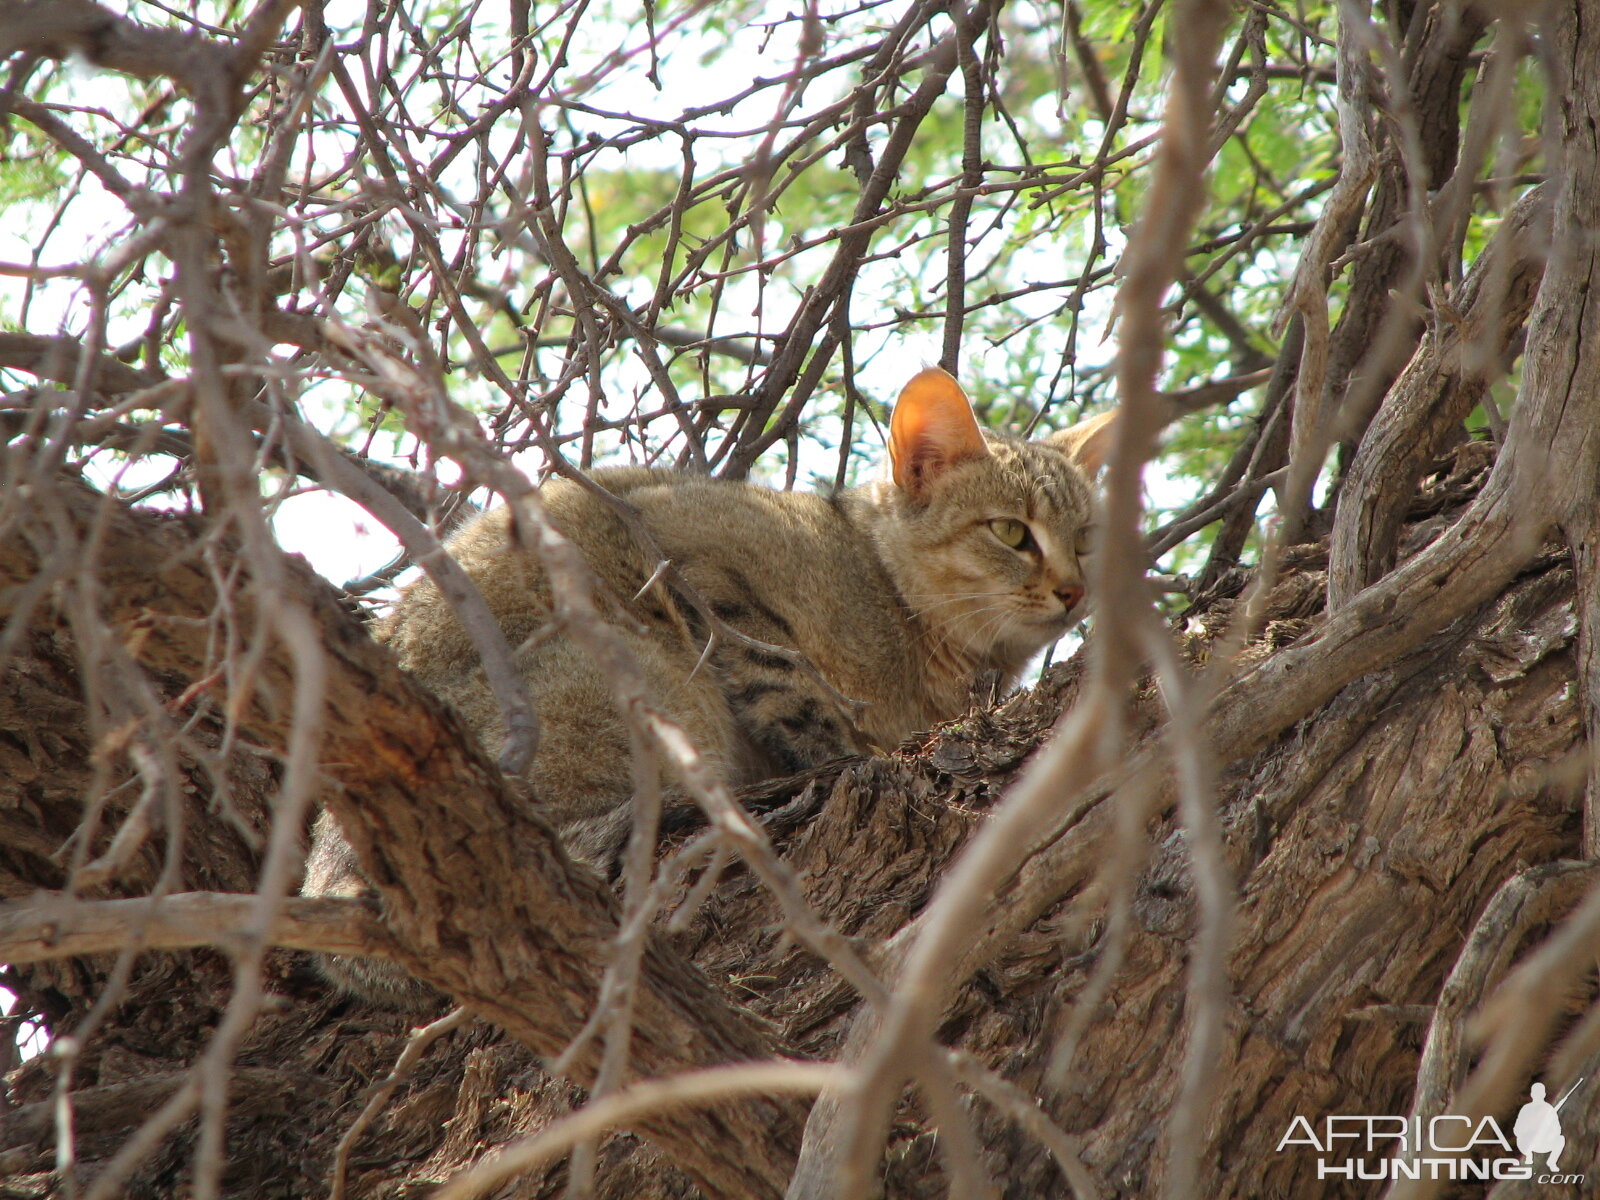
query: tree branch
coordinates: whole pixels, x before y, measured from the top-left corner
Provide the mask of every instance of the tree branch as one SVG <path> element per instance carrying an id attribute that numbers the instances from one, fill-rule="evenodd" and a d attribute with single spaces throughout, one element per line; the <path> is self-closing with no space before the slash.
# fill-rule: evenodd
<path id="1" fill-rule="evenodd" d="M 83 347 L 80 339 L 66 336 L 46 336 L 0 331 L 0 367 L 19 369 L 54 382 L 70 385 L 75 384 L 81 363 Z M 93 367 L 95 385 L 111 393 L 133 392 L 160 381 L 136 369 L 109 355 L 102 354 L 95 357 Z"/>
<path id="2" fill-rule="evenodd" d="M 232 86 L 233 49 L 221 43 L 184 31 L 148 27 L 119 16 L 90 0 L 8 0 L 0 6 L 0 56 L 22 50 L 59 59 L 79 56 L 97 66 L 146 79 L 169 77 L 196 97 L 224 95 Z"/>
<path id="3" fill-rule="evenodd" d="M 11 964 L 121 951 L 133 945 L 150 950 L 171 950 L 227 944 L 249 935 L 255 896 L 229 893 L 192 892 L 147 899 L 87 901 L 60 894 L 45 894 L 0 904 L 0 960 Z M 393 939 L 370 905 L 358 900 L 339 898 L 287 898 L 267 938 L 272 945 L 311 952 L 389 958 L 394 956 Z"/>
<path id="4" fill-rule="evenodd" d="M 1421 475 L 1444 448 L 1444 438 L 1479 403 L 1493 379 L 1503 373 L 1511 346 L 1531 311 L 1548 250 L 1549 194 L 1540 186 L 1520 199 L 1472 270 L 1463 289 L 1460 315 L 1430 331 L 1368 428 L 1341 493 L 1330 546 L 1328 607 L 1337 612 L 1363 587 L 1382 576 L 1393 564 L 1406 511 Z"/>
<path id="5" fill-rule="evenodd" d="M 324 771 L 336 782 L 325 797 L 383 900 L 398 963 L 437 988 L 450 992 L 543 1056 L 559 1055 L 598 997 L 599 981 L 618 927 L 617 900 L 597 875 L 568 861 L 553 832 L 506 784 L 440 703 L 424 692 L 344 614 L 330 589 L 292 559 L 283 566 L 319 627 L 327 658 L 327 711 L 320 753 Z M 35 501 L 81 528 L 97 527 L 101 555 L 96 567 L 106 622 L 149 669 L 199 680 L 213 672 L 207 617 L 218 602 L 211 575 L 194 555 L 183 521 L 122 510 L 77 484 Z M 661 940 L 650 937 L 640 964 L 632 1063 L 638 1074 L 656 1074 L 770 1057 L 784 1049 Z M 639 1128 L 714 1194 L 765 1197 L 780 1194 L 798 1144 L 800 1109 L 795 1101 L 751 1099 L 699 1112 L 664 1113 L 641 1121 Z M 255 687 L 223 698 L 248 736 L 281 750 L 295 715 L 281 699 L 294 695 L 292 657 L 276 642 L 259 665 Z M 40 568 L 34 550 L 22 537 L 0 540 L 0 585 L 22 584 Z M 591 1051 L 573 1063 L 579 1080 L 590 1078 L 599 1060 Z M 235 614 L 247 626 L 254 606 L 234 596 Z M 241 588 L 254 586 L 248 568 L 241 568 Z"/>

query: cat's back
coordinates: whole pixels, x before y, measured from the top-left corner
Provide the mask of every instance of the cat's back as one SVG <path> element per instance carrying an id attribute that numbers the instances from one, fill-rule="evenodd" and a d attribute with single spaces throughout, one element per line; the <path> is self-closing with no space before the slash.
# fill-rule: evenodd
<path id="1" fill-rule="evenodd" d="M 869 742 L 887 747 L 950 713 L 950 700 L 930 688 L 928 649 L 884 561 L 881 521 L 863 490 L 835 494 L 778 490 L 755 483 L 660 471 L 629 473 L 617 479 L 622 497 L 637 508 L 662 552 L 721 620 L 759 640 L 800 651 L 840 694 L 866 706 L 858 721 Z M 748 702 L 748 688 L 771 686 L 772 678 L 758 685 L 734 667 L 726 680 L 735 709 Z M 703 646 L 707 631 L 697 628 L 689 605 L 680 606 L 693 637 Z M 610 475 L 596 474 L 599 481 L 613 487 Z"/>
<path id="2" fill-rule="evenodd" d="M 781 598 L 787 593 L 877 594 L 888 586 L 878 567 L 871 546 L 833 498 L 810 492 L 782 492 L 758 484 L 687 475 L 670 475 L 631 491 L 626 498 L 639 508 L 664 551 L 688 572 L 747 578 L 753 590 Z"/>
<path id="3" fill-rule="evenodd" d="M 549 619 L 553 603 L 548 579 L 536 556 L 518 547 L 512 526 L 513 512 L 502 504 L 468 521 L 447 543 L 448 552 L 472 580 L 513 646 L 527 638 Z M 601 583 L 602 601 L 633 595 L 654 568 L 621 516 L 605 499 L 576 481 L 557 477 L 540 487 L 540 501 L 556 528 L 575 543 Z M 374 627 L 375 636 L 396 651 L 405 667 L 432 683 L 477 668 L 476 648 L 442 593 L 431 579 L 424 578 L 407 588 L 394 612 Z M 624 498 L 675 478 L 675 472 L 629 466 L 595 473 L 596 479 L 614 494 Z"/>
<path id="4" fill-rule="evenodd" d="M 840 666 L 840 675 L 875 675 L 888 668 L 903 679 L 908 651 L 906 615 L 870 537 L 852 517 L 848 498 L 802 491 L 782 492 L 756 484 L 678 475 L 635 492 L 627 498 L 642 510 L 654 535 L 687 579 L 729 620 L 742 620 L 750 609 L 777 621 L 785 643 L 799 647 L 830 675 L 828 663 L 862 664 L 861 672 Z"/>
<path id="5" fill-rule="evenodd" d="M 661 468 L 621 467 L 596 469 L 589 477 L 635 510 L 656 546 L 641 542 L 623 515 L 606 499 L 572 479 L 554 478 L 540 487 L 540 500 L 556 527 L 577 546 L 601 585 L 602 597 L 626 606 L 655 573 L 659 550 L 723 617 L 738 620 L 745 609 L 768 613 L 810 653 L 824 650 L 824 639 L 849 645 L 892 642 L 902 633 L 892 587 L 868 540 L 847 516 L 843 502 L 812 492 L 782 492 L 754 483 L 724 480 Z M 471 577 L 512 642 L 525 638 L 549 618 L 552 601 L 548 578 L 535 556 L 516 547 L 510 508 L 501 505 L 477 517 L 449 541 L 448 551 Z M 425 579 L 409 590 L 395 614 L 377 630 L 413 670 L 446 669 L 476 658 L 470 642 L 437 587 Z M 660 613 L 635 611 L 630 615 L 648 620 Z"/>

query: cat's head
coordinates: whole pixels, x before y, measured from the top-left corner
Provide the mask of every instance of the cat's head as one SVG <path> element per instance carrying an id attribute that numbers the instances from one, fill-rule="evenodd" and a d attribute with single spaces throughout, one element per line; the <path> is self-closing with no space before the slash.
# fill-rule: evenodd
<path id="1" fill-rule="evenodd" d="M 936 367 L 918 373 L 903 389 L 892 414 L 890 436 L 894 521 L 891 569 L 903 597 L 941 646 L 958 650 L 977 665 L 1013 672 L 1083 615 L 1086 584 L 1085 562 L 1095 508 L 1094 478 L 1109 448 L 1112 413 L 1094 417 L 1072 428 L 1031 441 L 979 428 L 969 400 L 954 378 Z"/>

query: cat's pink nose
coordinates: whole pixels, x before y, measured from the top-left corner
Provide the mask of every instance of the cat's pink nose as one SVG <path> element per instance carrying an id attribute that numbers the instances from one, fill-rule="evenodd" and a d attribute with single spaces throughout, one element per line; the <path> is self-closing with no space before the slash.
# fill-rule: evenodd
<path id="1" fill-rule="evenodd" d="M 1062 603 L 1064 608 L 1069 611 L 1076 607 L 1083 599 L 1086 590 L 1081 586 L 1069 584 L 1055 589 L 1055 593 Z"/>

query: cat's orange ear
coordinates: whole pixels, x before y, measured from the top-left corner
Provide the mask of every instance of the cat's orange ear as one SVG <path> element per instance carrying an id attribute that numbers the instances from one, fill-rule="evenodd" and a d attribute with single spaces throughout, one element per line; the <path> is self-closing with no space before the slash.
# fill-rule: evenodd
<path id="1" fill-rule="evenodd" d="M 1067 429 L 1055 432 L 1043 440 L 1064 451 L 1069 458 L 1091 475 L 1097 474 L 1103 465 L 1110 449 L 1118 408 L 1087 419 Z"/>
<path id="2" fill-rule="evenodd" d="M 894 482 L 916 499 L 924 499 L 931 484 L 945 471 L 960 462 L 985 457 L 990 453 L 976 420 L 971 403 L 955 379 L 941 368 L 929 367 L 912 378 L 901 391 L 893 411 L 890 429 L 890 449 Z"/>

